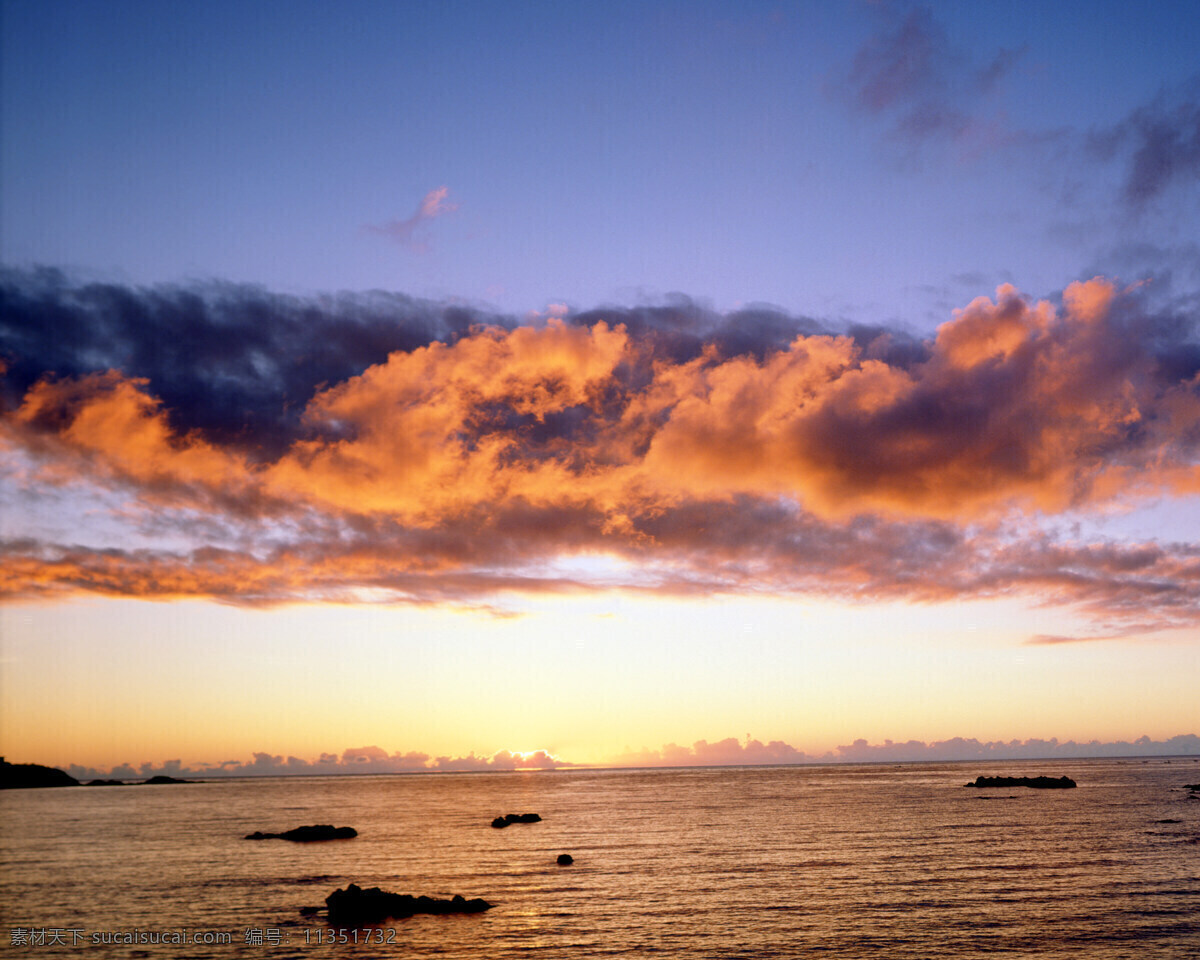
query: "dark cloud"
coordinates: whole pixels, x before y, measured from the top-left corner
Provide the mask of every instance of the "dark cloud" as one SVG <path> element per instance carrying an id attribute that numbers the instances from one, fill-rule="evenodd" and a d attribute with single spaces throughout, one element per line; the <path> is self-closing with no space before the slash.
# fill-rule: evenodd
<path id="1" fill-rule="evenodd" d="M 48 374 L 68 378 L 111 369 L 148 381 L 151 392 L 163 401 L 173 426 L 183 434 L 197 429 L 215 440 L 277 455 L 298 435 L 302 411 L 320 385 L 344 382 L 397 350 L 411 350 L 436 340 L 449 341 L 480 324 L 514 326 L 513 319 L 456 304 L 436 304 L 382 291 L 303 298 L 267 292 L 260 287 L 219 282 L 141 287 L 102 283 L 75 283 L 57 269 L 0 269 L 0 358 L 6 366 L 3 400 L 11 409 L 35 381 Z"/>
<path id="2" fill-rule="evenodd" d="M 74 378 L 110 370 L 147 381 L 149 392 L 162 401 L 172 427 L 183 434 L 197 431 L 216 442 L 231 444 L 265 458 L 277 456 L 303 433 L 302 412 L 318 389 L 343 382 L 386 360 L 390 353 L 454 340 L 481 326 L 515 329 L 516 318 L 457 303 L 437 303 L 381 291 L 302 297 L 272 293 L 257 286 L 217 282 L 141 287 L 104 283 L 76 283 L 60 270 L 0 268 L 0 400 L 11 410 L 41 377 Z M 695 358 L 711 345 L 727 356 L 745 353 L 761 356 L 786 346 L 796 335 L 820 332 L 817 322 L 768 307 L 718 315 L 681 296 L 661 307 L 599 309 L 577 314 L 571 324 L 625 324 L 632 334 L 654 340 L 653 356 L 681 361 Z"/>
<path id="3" fill-rule="evenodd" d="M 573 314 L 570 318 L 571 323 L 589 327 L 602 322 L 610 327 L 621 325 L 636 339 L 643 340 L 652 345 L 653 358 L 681 363 L 696 359 L 709 347 L 723 357 L 747 355 L 759 358 L 785 348 L 798 336 L 816 335 L 830 332 L 830 328 L 809 317 L 791 315 L 772 305 L 755 304 L 727 313 L 718 313 L 681 294 L 674 294 L 665 305 L 629 307 L 606 306 Z"/>

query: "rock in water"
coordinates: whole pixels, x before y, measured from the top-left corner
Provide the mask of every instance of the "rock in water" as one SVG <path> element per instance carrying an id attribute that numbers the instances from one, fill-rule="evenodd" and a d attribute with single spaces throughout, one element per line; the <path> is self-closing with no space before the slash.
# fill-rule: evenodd
<path id="1" fill-rule="evenodd" d="M 529 823 L 540 822 L 542 819 L 538 813 L 526 813 L 520 814 L 510 813 L 500 817 L 495 818 L 492 822 L 492 826 L 499 829 L 507 826 L 513 823 Z"/>
<path id="2" fill-rule="evenodd" d="M 275 839 L 281 839 L 297 842 L 312 842 L 355 838 L 358 832 L 352 827 L 336 827 L 327 824 L 321 825 L 302 826 L 280 833 L 267 833 L 257 831 L 248 835 L 244 839 L 252 840 Z"/>
<path id="3" fill-rule="evenodd" d="M 469 900 L 457 895 L 448 900 L 419 896 L 404 895 L 384 891 L 377 887 L 363 889 L 351 883 L 346 889 L 337 889 L 325 899 L 330 925 L 353 927 L 375 924 L 388 919 L 403 919 L 419 913 L 436 914 L 461 913 L 479 913 L 494 906 L 479 898 Z"/>
<path id="4" fill-rule="evenodd" d="M 563 866 L 572 865 L 574 861 L 572 855 L 563 853 L 565 854 L 559 854 L 556 861 L 558 865 Z"/>
<path id="5" fill-rule="evenodd" d="M 1065 776 L 1057 778 L 1045 776 L 1030 777 L 980 776 L 973 782 L 966 784 L 967 787 L 984 788 L 1007 787 L 1026 787 L 1038 789 L 1053 789 L 1074 788 L 1078 785 L 1071 779 Z"/>

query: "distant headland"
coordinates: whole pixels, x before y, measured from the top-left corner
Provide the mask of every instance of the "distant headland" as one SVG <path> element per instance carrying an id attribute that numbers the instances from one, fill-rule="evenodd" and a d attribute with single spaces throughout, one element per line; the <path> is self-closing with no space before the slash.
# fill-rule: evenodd
<path id="1" fill-rule="evenodd" d="M 0 789 L 43 787 L 76 786 L 80 785 L 80 781 L 60 769 L 36 764 L 10 764 L 4 758 L 0 758 Z"/>
<path id="2" fill-rule="evenodd" d="M 104 780 L 100 779 L 93 780 L 85 784 L 61 769 L 37 764 L 11 764 L 0 756 L 0 789 L 10 789 L 79 786 L 105 786 L 183 784 L 199 782 L 162 775 L 152 776 L 145 780 L 128 783 L 124 781 L 111 779 Z"/>

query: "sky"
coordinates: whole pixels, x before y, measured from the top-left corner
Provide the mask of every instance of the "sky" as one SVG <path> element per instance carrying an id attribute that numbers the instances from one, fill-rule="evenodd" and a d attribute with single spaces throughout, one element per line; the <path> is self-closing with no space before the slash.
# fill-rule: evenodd
<path id="1" fill-rule="evenodd" d="M 11 761 L 55 764 L 82 774 L 351 772 L 637 764 L 989 758 L 1120 753 L 1200 753 L 1200 23 L 1190 2 L 988 3 L 155 3 L 0 0 L 0 748 Z"/>

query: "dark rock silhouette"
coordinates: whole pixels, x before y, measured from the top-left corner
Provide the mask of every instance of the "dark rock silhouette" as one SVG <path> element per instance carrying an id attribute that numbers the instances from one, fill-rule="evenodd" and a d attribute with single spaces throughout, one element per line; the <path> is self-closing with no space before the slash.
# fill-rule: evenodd
<path id="1" fill-rule="evenodd" d="M 126 785 L 124 781 L 112 779 L 94 779 L 83 784 L 90 787 L 97 786 L 122 786 Z"/>
<path id="2" fill-rule="evenodd" d="M 388 919 L 402 919 L 417 914 L 479 913 L 490 909 L 493 905 L 479 898 L 468 900 L 458 895 L 448 900 L 391 893 L 376 887 L 364 889 L 350 883 L 346 889 L 337 889 L 325 899 L 330 925 L 354 927 L 379 923 Z"/>
<path id="3" fill-rule="evenodd" d="M 0 789 L 71 786 L 80 785 L 79 781 L 62 770 L 37 764 L 11 764 L 0 757 Z"/>
<path id="4" fill-rule="evenodd" d="M 541 821 L 542 819 L 539 814 L 533 813 L 518 814 L 510 813 L 502 817 L 498 817 L 493 820 L 491 825 L 495 828 L 503 828 L 513 823 L 532 823 Z"/>
<path id="5" fill-rule="evenodd" d="M 964 786 L 979 788 L 1014 787 L 1018 786 L 1039 789 L 1051 789 L 1074 788 L 1078 785 L 1071 779 L 1065 776 L 1057 778 L 1045 776 L 1030 777 L 981 776 Z"/>
<path id="6" fill-rule="evenodd" d="M 563 866 L 572 865 L 574 861 L 572 855 L 563 853 L 565 854 L 559 854 L 556 861 L 558 865 Z"/>
<path id="7" fill-rule="evenodd" d="M 156 775 L 144 781 L 144 785 L 173 784 L 186 784 L 199 782 L 189 780 L 176 778 L 164 775 Z"/>
<path id="8" fill-rule="evenodd" d="M 327 824 L 319 825 L 302 826 L 280 833 L 269 833 L 257 831 L 244 837 L 248 840 L 281 839 L 297 842 L 312 842 L 332 840 L 349 839 L 357 837 L 357 831 L 351 827 L 336 827 Z"/>

